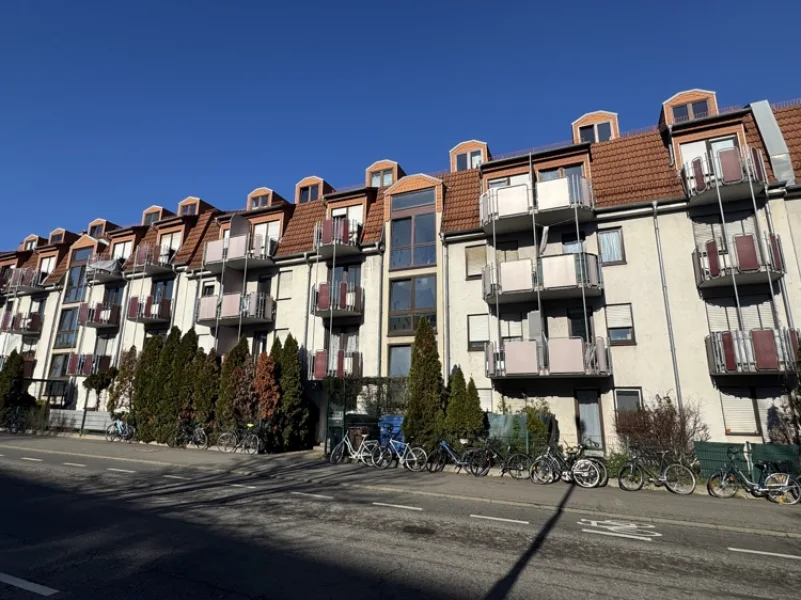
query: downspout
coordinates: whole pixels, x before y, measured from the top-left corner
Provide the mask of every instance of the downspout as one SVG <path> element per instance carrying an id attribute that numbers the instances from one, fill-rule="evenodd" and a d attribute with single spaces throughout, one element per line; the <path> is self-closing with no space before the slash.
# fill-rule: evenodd
<path id="1" fill-rule="evenodd" d="M 445 320 L 444 343 L 444 375 L 446 382 L 450 374 L 451 370 L 450 359 L 450 329 L 451 325 L 450 320 L 449 283 L 449 260 L 448 249 L 444 240 L 444 234 L 440 231 L 440 238 L 442 246 L 444 277 L 444 300 Z"/>
<path id="2" fill-rule="evenodd" d="M 383 246 L 379 240 L 379 254 L 380 258 L 379 269 L 379 282 L 378 305 L 378 346 L 377 377 L 382 377 L 382 365 L 383 349 L 384 349 L 382 336 L 383 332 L 383 301 L 384 265 L 384 251 Z M 383 227 L 382 229 L 382 238 L 383 236 Z"/>
<path id="3" fill-rule="evenodd" d="M 179 295 L 180 279 L 181 281 L 180 273 L 174 270 L 175 274 L 175 283 L 173 289 L 173 297 L 171 303 L 170 330 L 174 325 L 175 321 L 175 317 L 178 308 L 177 301 Z"/>
<path id="4" fill-rule="evenodd" d="M 308 333 L 312 307 L 311 306 L 312 295 L 311 290 L 312 268 L 312 264 L 309 260 L 311 252 L 304 252 L 303 257 L 308 267 L 307 274 L 307 306 L 306 317 L 304 320 L 304 334 L 303 338 L 304 342 L 304 347 L 306 351 L 307 369 L 309 368 L 308 361 L 309 348 L 308 341 Z"/>
<path id="5" fill-rule="evenodd" d="M 669 299 L 668 288 L 665 274 L 658 218 L 657 201 L 653 201 L 652 205 L 653 209 L 653 219 L 659 266 L 666 320 L 673 368 L 677 402 L 680 411 L 683 405 L 675 342 L 671 313 Z"/>

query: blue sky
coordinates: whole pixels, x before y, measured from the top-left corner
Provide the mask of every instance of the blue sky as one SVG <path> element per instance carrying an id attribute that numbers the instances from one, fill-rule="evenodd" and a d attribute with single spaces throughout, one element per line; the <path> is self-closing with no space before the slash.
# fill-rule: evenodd
<path id="1" fill-rule="evenodd" d="M 618 112 L 623 131 L 656 124 L 661 101 L 681 90 L 696 87 L 716 90 L 720 106 L 739 105 L 765 98 L 775 101 L 801 96 L 794 31 L 801 15 L 801 2 L 781 0 L 766 4 L 739 1 L 654 3 L 641 1 L 540 3 L 528 1 L 490 2 L 290 2 L 185 0 L 121 2 L 90 0 L 14 0 L 0 3 L 0 250 L 14 248 L 30 231 L 45 235 L 59 225 L 78 232 L 97 216 L 124 225 L 138 222 L 144 207 L 157 203 L 173 210 L 182 198 L 196 194 L 221 209 L 242 208 L 248 191 L 263 184 L 290 198 L 296 182 L 306 175 L 319 175 L 336 187 L 361 183 L 366 166 L 382 157 L 397 160 L 408 173 L 447 169 L 448 149 L 464 139 L 484 139 L 495 154 L 570 139 L 570 122 L 585 112 L 602 108 Z"/>

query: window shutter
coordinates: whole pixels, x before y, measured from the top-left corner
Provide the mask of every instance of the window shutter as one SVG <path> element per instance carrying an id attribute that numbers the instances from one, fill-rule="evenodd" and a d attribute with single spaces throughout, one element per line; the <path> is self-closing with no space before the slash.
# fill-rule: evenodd
<path id="1" fill-rule="evenodd" d="M 607 326 L 610 328 L 628 328 L 633 327 L 632 321 L 631 306 L 630 304 L 620 304 L 616 305 L 608 305 L 606 308 Z"/>
<path id="2" fill-rule="evenodd" d="M 501 315 L 501 335 L 505 338 L 522 338 L 522 316 L 518 313 Z"/>
<path id="3" fill-rule="evenodd" d="M 530 180 L 528 172 L 523 174 L 515 175 L 509 177 L 509 185 L 511 186 L 525 184 L 530 184 Z"/>
<path id="4" fill-rule="evenodd" d="M 731 236 L 742 234 L 752 234 L 756 232 L 755 219 L 755 215 L 746 211 L 735 211 L 737 212 L 725 213 L 724 215 L 727 229 L 727 233 Z"/>
<path id="5" fill-rule="evenodd" d="M 739 329 L 736 311 L 736 307 L 733 298 L 718 298 L 713 301 L 708 301 L 706 305 L 709 324 L 710 332 L 721 332 Z"/>
<path id="6" fill-rule="evenodd" d="M 741 296 L 740 301 L 743 317 L 744 326 L 746 330 L 765 328 L 773 328 L 773 317 L 771 307 L 770 297 L 766 295 L 762 296 Z"/>
<path id="7" fill-rule="evenodd" d="M 708 241 L 715 239 L 721 248 L 726 247 L 721 242 L 723 236 L 720 221 L 720 217 L 716 215 L 696 216 L 693 221 L 693 232 L 696 248 L 705 248 Z M 733 233 L 729 231 L 730 236 Z"/>
<path id="8" fill-rule="evenodd" d="M 341 207 L 339 208 L 332 208 L 331 213 L 331 218 L 335 218 L 346 217 L 347 215 L 347 208 L 345 207 Z"/>
<path id="9" fill-rule="evenodd" d="M 468 315 L 469 341 L 472 342 L 484 342 L 489 341 L 489 315 Z"/>
<path id="10" fill-rule="evenodd" d="M 755 434 L 758 432 L 754 408 L 754 402 L 748 389 L 729 389 L 720 391 L 726 434 Z"/>
<path id="11" fill-rule="evenodd" d="M 466 248 L 467 277 L 468 276 L 477 276 L 481 274 L 486 264 L 486 250 L 485 246 L 474 246 Z"/>

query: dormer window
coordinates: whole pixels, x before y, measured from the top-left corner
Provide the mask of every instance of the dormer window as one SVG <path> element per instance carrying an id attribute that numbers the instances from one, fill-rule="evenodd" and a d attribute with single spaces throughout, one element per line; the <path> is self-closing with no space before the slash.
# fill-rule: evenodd
<path id="1" fill-rule="evenodd" d="M 482 154 L 481 150 L 474 150 L 469 152 L 456 155 L 456 171 L 462 171 L 478 168 L 482 163 Z"/>
<path id="2" fill-rule="evenodd" d="M 371 187 L 385 187 L 393 185 L 393 169 L 384 169 L 386 170 L 375 171 L 370 174 L 371 183 Z"/>
<path id="3" fill-rule="evenodd" d="M 63 236 L 64 234 L 60 232 L 56 233 L 51 234 L 49 242 L 51 244 L 57 244 L 62 242 L 63 240 Z"/>
<path id="4" fill-rule="evenodd" d="M 36 248 L 36 239 L 31 239 L 33 240 L 29 240 L 24 243 L 24 250 L 32 250 Z"/>
<path id="5" fill-rule="evenodd" d="M 301 204 L 317 200 L 319 197 L 319 184 L 314 184 L 316 185 L 312 185 L 300 188 L 300 194 L 299 196 Z"/>
<path id="6" fill-rule="evenodd" d="M 95 238 L 99 238 L 103 233 L 104 226 L 101 222 L 100 224 L 96 224 L 91 226 L 89 230 L 89 236 Z"/>
<path id="7" fill-rule="evenodd" d="M 269 195 L 266 194 L 257 196 L 251 198 L 251 210 L 253 210 L 261 208 L 265 208 L 269 206 Z"/>
<path id="8" fill-rule="evenodd" d="M 146 226 L 151 226 L 159 220 L 160 213 L 157 211 L 153 211 L 155 212 L 150 212 L 145 214 L 143 224 Z"/>
<path id="9" fill-rule="evenodd" d="M 196 214 L 197 210 L 197 205 L 193 203 L 189 204 L 185 204 L 181 206 L 180 211 L 180 216 L 192 216 Z"/>
<path id="10" fill-rule="evenodd" d="M 707 100 L 700 100 L 680 105 L 672 106 L 673 119 L 674 123 L 682 122 L 709 116 L 709 106 Z"/>
<path id="11" fill-rule="evenodd" d="M 580 141 L 584 143 L 590 143 L 603 142 L 612 139 L 612 127 L 611 122 L 607 121 L 579 127 L 579 131 Z"/>

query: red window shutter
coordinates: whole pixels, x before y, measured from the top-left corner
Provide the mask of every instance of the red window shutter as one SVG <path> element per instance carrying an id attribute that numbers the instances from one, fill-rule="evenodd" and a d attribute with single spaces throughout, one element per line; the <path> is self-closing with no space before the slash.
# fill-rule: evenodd
<path id="1" fill-rule="evenodd" d="M 734 239 L 738 262 L 738 267 L 740 271 L 755 271 L 759 269 L 754 236 L 746 234 L 734 236 Z"/>
<path id="2" fill-rule="evenodd" d="M 73 375 L 77 374 L 78 368 L 79 355 L 74 353 L 70 354 L 68 362 L 68 367 L 67 371 L 68 375 Z"/>
<path id="3" fill-rule="evenodd" d="M 714 278 L 719 276 L 720 274 L 719 256 L 717 244 L 715 240 L 710 240 L 706 245 L 707 256 L 708 258 L 710 275 Z"/>
<path id="4" fill-rule="evenodd" d="M 348 297 L 348 286 L 347 282 L 340 282 L 339 289 L 339 309 L 343 310 L 347 309 Z"/>
<path id="5" fill-rule="evenodd" d="M 731 332 L 724 332 L 721 336 L 724 358 L 724 363 L 727 371 L 736 372 L 737 366 L 733 336 Z"/>
<path id="6" fill-rule="evenodd" d="M 740 159 L 740 154 L 738 148 L 731 148 L 722 150 L 718 154 L 718 159 L 720 163 L 722 180 L 725 184 L 740 182 L 743 178 L 743 174 Z"/>
<path id="7" fill-rule="evenodd" d="M 323 220 L 322 244 L 331 244 L 333 240 L 333 220 L 329 219 Z"/>

